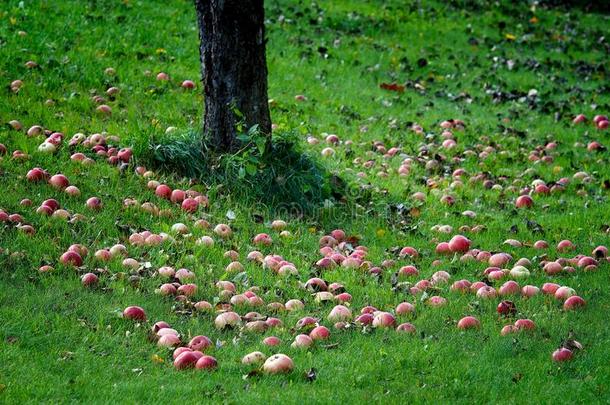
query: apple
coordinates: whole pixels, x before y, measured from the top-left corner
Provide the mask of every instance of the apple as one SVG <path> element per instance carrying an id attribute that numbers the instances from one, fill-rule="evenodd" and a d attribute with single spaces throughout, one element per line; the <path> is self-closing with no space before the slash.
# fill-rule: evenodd
<path id="1" fill-rule="evenodd" d="M 169 334 L 163 334 L 159 339 L 157 343 L 157 346 L 161 347 L 172 348 L 179 346 L 181 343 L 180 339 L 178 335 L 171 333 L 167 333 Z"/>
<path id="2" fill-rule="evenodd" d="M 443 297 L 439 296 L 431 296 L 427 301 L 427 302 L 430 306 L 437 307 L 443 306 L 447 304 L 447 300 Z"/>
<path id="3" fill-rule="evenodd" d="M 187 212 L 192 213 L 197 212 L 199 204 L 194 198 L 187 198 L 182 201 L 181 207 L 182 209 L 183 210 Z"/>
<path id="4" fill-rule="evenodd" d="M 112 108 L 109 106 L 105 104 L 100 104 L 96 109 L 97 112 L 101 114 L 108 115 L 110 115 L 112 112 Z"/>
<path id="5" fill-rule="evenodd" d="M 512 258 L 508 254 L 504 253 L 497 253 L 489 257 L 488 262 L 490 266 L 498 267 L 502 267 L 509 262 Z"/>
<path id="6" fill-rule="evenodd" d="M 544 265 L 543 269 L 546 274 L 550 275 L 554 275 L 560 273 L 563 269 L 562 265 L 557 262 L 549 262 Z"/>
<path id="7" fill-rule="evenodd" d="M 396 329 L 397 332 L 413 334 L 416 333 L 416 329 L 414 325 L 410 323 L 401 323 L 403 324 L 398 325 Z"/>
<path id="8" fill-rule="evenodd" d="M 195 88 L 195 84 L 193 81 L 189 80 L 185 80 L 181 83 L 181 87 L 185 89 L 190 90 Z"/>
<path id="9" fill-rule="evenodd" d="M 128 163 L 131 158 L 133 154 L 131 148 L 123 148 L 118 151 L 117 156 L 119 160 L 125 163 Z"/>
<path id="10" fill-rule="evenodd" d="M 123 318 L 131 320 L 139 320 L 144 321 L 146 320 L 146 316 L 145 312 L 141 307 L 137 306 L 130 306 L 126 308 L 125 308 L 123 312 Z"/>
<path id="11" fill-rule="evenodd" d="M 281 340 L 277 337 L 273 336 L 270 336 L 263 339 L 262 343 L 267 346 L 277 346 L 281 344 Z"/>
<path id="12" fill-rule="evenodd" d="M 518 208 L 531 208 L 534 204 L 534 200 L 528 195 L 520 195 L 515 201 L 515 206 Z"/>
<path id="13" fill-rule="evenodd" d="M 479 288 L 476 292 L 476 296 L 480 298 L 495 298 L 497 294 L 495 289 L 490 286 L 486 285 Z"/>
<path id="14" fill-rule="evenodd" d="M 572 288 L 565 286 L 561 286 L 555 291 L 554 295 L 556 299 L 563 301 L 567 300 L 570 297 L 576 295 L 576 291 Z"/>
<path id="15" fill-rule="evenodd" d="M 559 242 L 557 246 L 557 250 L 560 252 L 564 252 L 575 249 L 575 246 L 571 241 L 567 240 L 563 240 Z"/>
<path id="16" fill-rule="evenodd" d="M 243 357 L 241 361 L 243 365 L 255 365 L 262 364 L 267 358 L 265 354 L 259 351 L 255 351 L 248 354 Z"/>
<path id="17" fill-rule="evenodd" d="M 48 174 L 42 169 L 37 167 L 28 171 L 26 175 L 26 179 L 31 182 L 38 182 L 43 180 L 47 178 Z"/>
<path id="18" fill-rule="evenodd" d="M 81 278 L 81 282 L 83 286 L 88 287 L 89 287 L 93 286 L 98 283 L 98 278 L 95 274 L 91 273 L 85 273 Z"/>
<path id="19" fill-rule="evenodd" d="M 214 357 L 207 355 L 202 355 L 197 361 L 195 365 L 196 370 L 197 369 L 202 369 L 211 370 L 217 368 L 218 364 L 216 359 Z"/>
<path id="20" fill-rule="evenodd" d="M 310 332 L 309 337 L 313 340 L 325 340 L 329 338 L 330 336 L 330 331 L 324 326 L 317 326 Z"/>
<path id="21" fill-rule="evenodd" d="M 219 314 L 216 318 L 214 322 L 217 329 L 221 330 L 227 328 L 232 328 L 239 325 L 241 322 L 241 317 L 237 313 L 229 311 Z"/>
<path id="22" fill-rule="evenodd" d="M 272 243 L 272 239 L 268 234 L 264 233 L 261 233 L 256 235 L 253 239 L 253 244 L 257 245 L 270 246 Z"/>
<path id="23" fill-rule="evenodd" d="M 92 197 L 88 199 L 87 198 L 86 204 L 85 202 L 86 207 L 92 210 L 98 211 L 101 210 L 102 206 L 102 200 L 97 197 Z"/>
<path id="24" fill-rule="evenodd" d="M 285 303 L 285 307 L 287 311 L 298 311 L 304 309 L 304 303 L 297 299 L 291 299 Z"/>
<path id="25" fill-rule="evenodd" d="M 514 281 L 510 280 L 500 286 L 500 288 L 497 292 L 501 295 L 511 295 L 518 294 L 521 289 L 517 283 L 518 282 Z"/>
<path id="26" fill-rule="evenodd" d="M 571 360 L 573 356 L 573 352 L 570 350 L 563 347 L 553 352 L 552 357 L 553 361 L 560 362 Z"/>
<path id="27" fill-rule="evenodd" d="M 470 249 L 471 241 L 467 238 L 461 235 L 456 235 L 449 241 L 448 246 L 451 252 L 454 252 L 463 253 L 469 250 Z"/>
<path id="28" fill-rule="evenodd" d="M 66 176 L 62 174 L 56 174 L 49 179 L 49 184 L 58 189 L 62 189 L 62 190 L 66 188 L 70 185 L 70 183 Z"/>
<path id="29" fill-rule="evenodd" d="M 171 192 L 170 198 L 170 202 L 171 201 L 175 203 L 181 203 L 185 200 L 186 196 L 186 194 L 183 190 L 177 189 L 176 189 Z"/>
<path id="30" fill-rule="evenodd" d="M 224 239 L 230 238 L 232 234 L 232 231 L 229 225 L 223 224 L 218 224 L 214 229 L 214 233 L 215 233 L 219 236 Z"/>
<path id="31" fill-rule="evenodd" d="M 498 314 L 506 316 L 513 315 L 517 312 L 516 306 L 513 302 L 508 300 L 503 300 L 505 301 L 502 301 L 498 304 L 497 309 Z"/>
<path id="32" fill-rule="evenodd" d="M 75 266 L 77 267 L 82 266 L 83 262 L 82 258 L 77 252 L 71 251 L 67 251 L 61 255 L 60 260 L 62 264 Z"/>
<path id="33" fill-rule="evenodd" d="M 348 321 L 352 319 L 352 314 L 350 310 L 346 307 L 342 305 L 336 305 L 329 314 L 327 318 L 330 322 L 334 323 L 342 321 Z"/>
<path id="34" fill-rule="evenodd" d="M 544 283 L 542 287 L 542 292 L 545 294 L 550 295 L 554 295 L 556 291 L 560 288 L 560 285 L 553 283 Z"/>
<path id="35" fill-rule="evenodd" d="M 450 248 L 449 243 L 445 242 L 441 242 L 436 246 L 435 251 L 438 254 L 449 254 L 451 253 L 451 249 Z"/>
<path id="36" fill-rule="evenodd" d="M 198 360 L 197 356 L 191 351 L 186 350 L 181 352 L 174 361 L 174 367 L 179 370 L 194 367 Z"/>
<path id="37" fill-rule="evenodd" d="M 480 323 L 478 319 L 472 316 L 467 316 L 460 319 L 460 320 L 457 325 L 458 328 L 463 330 L 470 329 L 476 329 L 480 327 Z"/>
<path id="38" fill-rule="evenodd" d="M 513 267 L 510 271 L 510 276 L 517 279 L 529 277 L 530 273 L 528 269 L 526 267 L 517 265 Z"/>
<path id="39" fill-rule="evenodd" d="M 525 285 L 521 290 L 521 292 L 523 296 L 528 298 L 533 297 L 533 296 L 538 294 L 540 290 L 538 287 L 530 285 Z"/>
<path id="40" fill-rule="evenodd" d="M 293 370 L 294 364 L 291 358 L 283 354 L 279 353 L 268 358 L 265 362 L 263 366 L 263 370 L 267 373 L 272 374 L 289 373 Z"/>
<path id="41" fill-rule="evenodd" d="M 80 196 L 80 190 L 75 186 L 67 186 L 64 191 L 70 196 L 77 197 L 75 196 Z"/>
<path id="42" fill-rule="evenodd" d="M 535 324 L 532 320 L 528 319 L 519 319 L 515 322 L 514 326 L 519 330 L 533 330 L 536 328 Z"/>
<path id="43" fill-rule="evenodd" d="M 563 305 L 564 310 L 572 310 L 581 307 L 585 306 L 586 304 L 585 300 L 579 296 L 575 295 L 572 295 L 566 299 Z"/>
<path id="44" fill-rule="evenodd" d="M 419 275 L 419 271 L 416 267 L 411 265 L 407 265 L 400 268 L 398 272 L 399 275 L 402 276 L 408 277 L 413 276 L 417 276 Z"/>
<path id="45" fill-rule="evenodd" d="M 394 327 L 395 323 L 395 318 L 391 313 L 385 312 L 379 312 L 374 315 L 373 323 L 371 324 L 375 327 L 380 328 L 385 328 Z"/>
<path id="46" fill-rule="evenodd" d="M 453 291 L 467 292 L 470 288 L 471 284 L 471 282 L 467 280 L 458 280 L 451 285 L 450 290 Z"/>
<path id="47" fill-rule="evenodd" d="M 365 313 L 360 315 L 355 319 L 355 323 L 363 326 L 372 325 L 374 318 L 375 317 L 371 314 L 369 313 Z"/>
<path id="48" fill-rule="evenodd" d="M 167 199 L 171 199 L 172 192 L 171 188 L 164 184 L 162 184 L 155 188 L 155 194 L 159 197 Z"/>
<path id="49" fill-rule="evenodd" d="M 572 122 L 575 124 L 579 124 L 585 122 L 586 120 L 586 116 L 583 114 L 578 114 L 573 120 Z"/>

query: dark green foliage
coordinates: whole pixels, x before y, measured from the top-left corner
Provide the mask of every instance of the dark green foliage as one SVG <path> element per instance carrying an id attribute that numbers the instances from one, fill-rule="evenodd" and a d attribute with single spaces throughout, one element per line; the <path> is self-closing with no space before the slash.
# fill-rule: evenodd
<path id="1" fill-rule="evenodd" d="M 289 132 L 273 136 L 272 141 L 267 144 L 267 138 L 254 127 L 237 137 L 242 142 L 242 146 L 236 153 L 216 154 L 194 129 L 179 135 L 167 135 L 151 141 L 152 160 L 160 169 L 197 180 L 212 188 L 218 188 L 234 194 L 235 200 L 249 203 L 256 202 L 264 205 L 272 211 L 280 211 L 295 215 L 310 213 L 327 199 L 332 197 L 331 175 L 327 169 L 300 148 L 295 136 Z"/>

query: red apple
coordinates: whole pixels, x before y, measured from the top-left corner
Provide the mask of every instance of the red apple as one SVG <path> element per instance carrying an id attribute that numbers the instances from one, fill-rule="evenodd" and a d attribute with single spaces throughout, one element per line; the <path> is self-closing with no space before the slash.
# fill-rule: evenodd
<path id="1" fill-rule="evenodd" d="M 497 312 L 502 315 L 506 316 L 513 315 L 515 314 L 517 310 L 515 305 L 512 301 L 506 300 L 504 300 L 499 303 L 497 307 Z"/>
<path id="2" fill-rule="evenodd" d="M 570 350 L 563 347 L 553 352 L 552 357 L 553 361 L 560 362 L 568 361 L 568 360 L 572 359 L 574 353 Z"/>
<path id="3" fill-rule="evenodd" d="M 170 198 L 171 201 L 175 203 L 182 203 L 186 197 L 186 193 L 182 190 L 178 189 L 176 189 L 172 191 Z"/>
<path id="4" fill-rule="evenodd" d="M 536 328 L 535 324 L 532 320 L 528 319 L 519 319 L 515 322 L 514 326 L 519 330 L 533 330 Z"/>
<path id="5" fill-rule="evenodd" d="M 317 326 L 311 331 L 309 335 L 311 339 L 316 340 L 323 340 L 328 339 L 330 335 L 330 331 L 324 326 Z"/>
<path id="6" fill-rule="evenodd" d="M 450 240 L 448 244 L 449 248 L 452 252 L 457 252 L 462 253 L 466 252 L 470 249 L 471 241 L 467 238 L 461 235 L 456 235 Z"/>
<path id="7" fill-rule="evenodd" d="M 195 365 L 195 368 L 200 369 L 204 369 L 209 370 L 217 368 L 218 364 L 216 359 L 213 357 L 208 355 L 204 355 L 198 359 Z"/>
<path id="8" fill-rule="evenodd" d="M 182 201 L 181 208 L 185 211 L 191 213 L 193 213 L 197 211 L 199 205 L 197 201 L 193 198 L 187 198 Z"/>
<path id="9" fill-rule="evenodd" d="M 565 300 L 563 307 L 566 310 L 572 310 L 581 307 L 585 306 L 586 304 L 585 300 L 579 296 L 575 295 L 571 296 Z"/>
<path id="10" fill-rule="evenodd" d="M 198 360 L 196 355 L 191 351 L 183 351 L 174 361 L 174 367 L 179 370 L 194 367 Z"/>
<path id="11" fill-rule="evenodd" d="M 95 274 L 91 273 L 87 273 L 81 277 L 81 282 L 83 286 L 88 287 L 92 286 L 98 283 L 98 278 Z"/>
<path id="12" fill-rule="evenodd" d="M 189 89 L 187 90 L 193 89 L 195 88 L 195 84 L 193 81 L 189 80 L 184 80 L 181 85 L 184 89 Z"/>
<path id="13" fill-rule="evenodd" d="M 123 316 L 125 319 L 134 320 L 139 320 L 144 321 L 146 320 L 146 316 L 145 312 L 141 307 L 135 306 L 130 306 L 126 308 L 125 308 L 123 312 Z"/>
<path id="14" fill-rule="evenodd" d="M 374 315 L 374 319 L 372 324 L 374 327 L 381 328 L 385 328 L 394 327 L 395 323 L 395 318 L 391 313 L 385 312 L 378 312 L 378 313 Z"/>
<path id="15" fill-rule="evenodd" d="M 77 252 L 71 251 L 66 251 L 60 258 L 60 262 L 63 264 L 68 265 L 72 265 L 78 267 L 82 265 L 83 261 L 81 257 Z"/>
<path id="16" fill-rule="evenodd" d="M 37 167 L 28 171 L 26 175 L 26 179 L 31 182 L 38 182 L 43 180 L 47 178 L 48 174 L 42 169 Z"/>
<path id="17" fill-rule="evenodd" d="M 480 327 L 480 323 L 478 319 L 472 316 L 467 316 L 459 320 L 457 326 L 458 328 L 463 330 L 470 329 L 475 329 Z"/>
<path id="18" fill-rule="evenodd" d="M 70 185 L 69 181 L 65 175 L 61 174 L 56 174 L 49 179 L 49 184 L 56 188 L 60 189 L 64 189 Z"/>
<path id="19" fill-rule="evenodd" d="M 92 197 L 87 200 L 85 204 L 87 208 L 97 211 L 101 210 L 102 206 L 102 200 L 97 197 Z"/>

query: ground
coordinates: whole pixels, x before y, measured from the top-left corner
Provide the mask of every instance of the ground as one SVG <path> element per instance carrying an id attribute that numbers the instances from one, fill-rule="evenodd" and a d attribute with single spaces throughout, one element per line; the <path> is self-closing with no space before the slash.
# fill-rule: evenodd
<path id="1" fill-rule="evenodd" d="M 474 1 L 377 2 L 352 0 L 308 2 L 266 1 L 270 106 L 276 133 L 296 133 L 304 150 L 350 185 L 350 193 L 303 217 L 284 216 L 262 202 L 254 204 L 202 179 L 191 187 L 209 198 L 209 206 L 189 214 L 146 187 L 151 179 L 187 190 L 190 180 L 154 169 L 150 146 L 172 126 L 176 135 L 201 127 L 202 101 L 195 16 L 192 1 L 10 1 L 0 4 L 0 141 L 9 151 L 0 161 L 0 210 L 23 218 L 0 226 L 0 399 L 4 402 L 88 402 L 205 401 L 235 403 L 252 401 L 327 402 L 605 402 L 609 400 L 608 262 L 592 250 L 608 243 L 609 206 L 608 130 L 597 129 L 593 117 L 610 113 L 608 16 L 581 11 Z M 266 308 L 234 307 L 242 316 L 252 310 L 280 318 L 284 325 L 259 334 L 214 329 L 214 312 L 190 312 L 188 304 L 154 293 L 164 281 L 156 271 L 164 265 L 194 271 L 198 292 L 189 300 L 219 303 L 217 280 L 233 280 L 240 293 L 255 285 L 265 304 L 298 298 L 306 304 L 302 311 L 273 313 Z M 489 263 L 473 259 L 477 252 L 440 254 L 434 248 L 458 233 L 470 238 L 472 250 L 510 253 L 509 270 L 522 257 L 531 275 L 516 279 L 520 286 L 553 283 L 571 287 L 587 304 L 570 312 L 552 295 L 482 298 L 448 288 L 455 280 L 481 281 Z M 353 324 L 346 330 L 336 330 L 326 317 L 336 303 L 318 303 L 301 284 L 314 276 L 342 284 L 353 299 L 348 304 L 355 317 L 366 304 L 393 313 L 398 302 L 414 302 L 417 313 L 397 318 L 398 323 L 411 322 L 418 331 L 413 335 Z M 158 347 L 148 334 L 152 323 L 164 319 L 188 341 L 191 336 L 206 335 L 216 344 L 210 352 L 219 362 L 216 371 L 174 370 L 171 350 Z M 367 246 L 369 267 L 385 265 L 378 278 L 367 267 L 318 269 L 319 239 L 339 227 L 350 237 L 341 254 L 346 255 L 357 245 Z M 76 133 L 118 135 L 117 146 L 134 150 L 129 165 L 121 170 L 83 145 L 69 147 L 68 140 Z M 290 355 L 296 367 L 292 373 L 270 376 L 240 364 L 241 357 L 253 350 Z M 330 338 L 308 350 L 291 349 L 296 321 L 310 314 L 331 330 Z M 28 182 L 26 172 L 35 167 L 66 175 L 82 194 L 73 197 L 43 182 Z M 284 277 L 245 258 L 253 250 L 281 255 L 298 269 L 298 276 Z M 66 136 L 54 155 L 37 150 L 45 136 L 25 135 L 34 124 Z M 576 269 L 547 276 L 540 262 L 574 258 L 579 254 L 593 257 L 599 265 L 585 269 L 576 260 L 561 262 Z M 126 268 L 119 256 L 102 263 L 92 253 L 123 243 L 139 268 Z M 130 245 L 130 235 L 147 230 L 173 237 L 157 246 Z M 81 268 L 60 263 L 59 257 L 74 243 L 89 249 Z M 450 280 L 414 294 L 405 283 L 430 278 L 438 271 L 449 272 Z M 74 221 L 35 212 L 44 200 L 55 197 Z M 554 362 L 550 356 L 569 338 L 583 345 L 568 362 Z M 499 331 L 519 317 L 534 320 L 536 329 L 502 336 Z M 137 323 L 120 317 L 130 304 L 144 307 L 149 320 Z M 235 249 L 246 270 L 238 274 L 225 270 L 230 261 L 223 253 Z M 495 311 L 502 298 L 514 301 L 518 313 L 506 319 Z M 456 322 L 468 314 L 479 318 L 480 329 L 460 331 Z M 235 235 L 225 241 L 211 230 L 219 223 L 229 223 Z M 99 285 L 85 289 L 79 277 L 89 271 L 99 275 Z M 404 265 L 416 265 L 418 277 L 392 277 Z M 269 224 L 280 215 L 291 235 L 284 237 Z M 266 232 L 274 240 L 271 246 L 254 246 L 252 238 Z M 515 208 L 518 195 L 531 193 L 533 207 Z M 139 208 L 146 201 L 166 211 L 157 217 Z M 85 200 L 94 196 L 102 199 L 102 210 L 85 208 Z M 434 308 L 427 299 L 436 294 L 448 299 L 446 305 Z M 262 338 L 273 335 L 282 339 L 279 347 L 265 347 Z M 87 166 L 69 157 L 79 151 L 95 161 Z M 415 259 L 397 254 L 405 246 L 414 247 L 420 254 Z M 171 230 L 174 223 L 184 223 L 190 232 L 184 237 Z M 553 189 L 549 194 L 534 191 L 538 179 Z M 203 235 L 214 237 L 213 248 L 195 243 Z M 559 252 L 557 243 L 569 239 L 576 248 Z M 153 170 L 151 178 L 135 173 L 137 165 Z M 179 86 L 187 78 L 197 85 L 192 91 Z M 195 220 L 204 218 L 212 228 L 196 228 Z M 534 249 L 536 240 L 547 240 L 549 248 Z M 339 143 L 327 144 L 326 134 L 337 134 Z M 111 107 L 111 115 L 95 110 L 103 104 Z M 582 124 L 572 123 L 579 113 L 588 117 Z M 137 205 L 123 206 L 126 198 L 138 200 Z M 166 72 L 170 80 L 157 80 L 158 72 Z M 118 87 L 119 94 L 106 95 L 109 87 Z M 42 265 L 52 265 L 53 271 L 39 272 Z M 498 288 L 509 278 L 489 283 Z M 333 156 L 321 155 L 330 146 Z"/>

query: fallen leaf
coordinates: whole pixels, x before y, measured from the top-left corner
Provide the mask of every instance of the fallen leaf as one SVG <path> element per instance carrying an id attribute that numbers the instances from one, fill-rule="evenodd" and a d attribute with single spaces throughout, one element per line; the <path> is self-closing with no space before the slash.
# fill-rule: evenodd
<path id="1" fill-rule="evenodd" d="M 392 91 L 400 92 L 404 92 L 405 88 L 405 86 L 394 83 L 381 83 L 380 86 L 381 89 Z"/>

